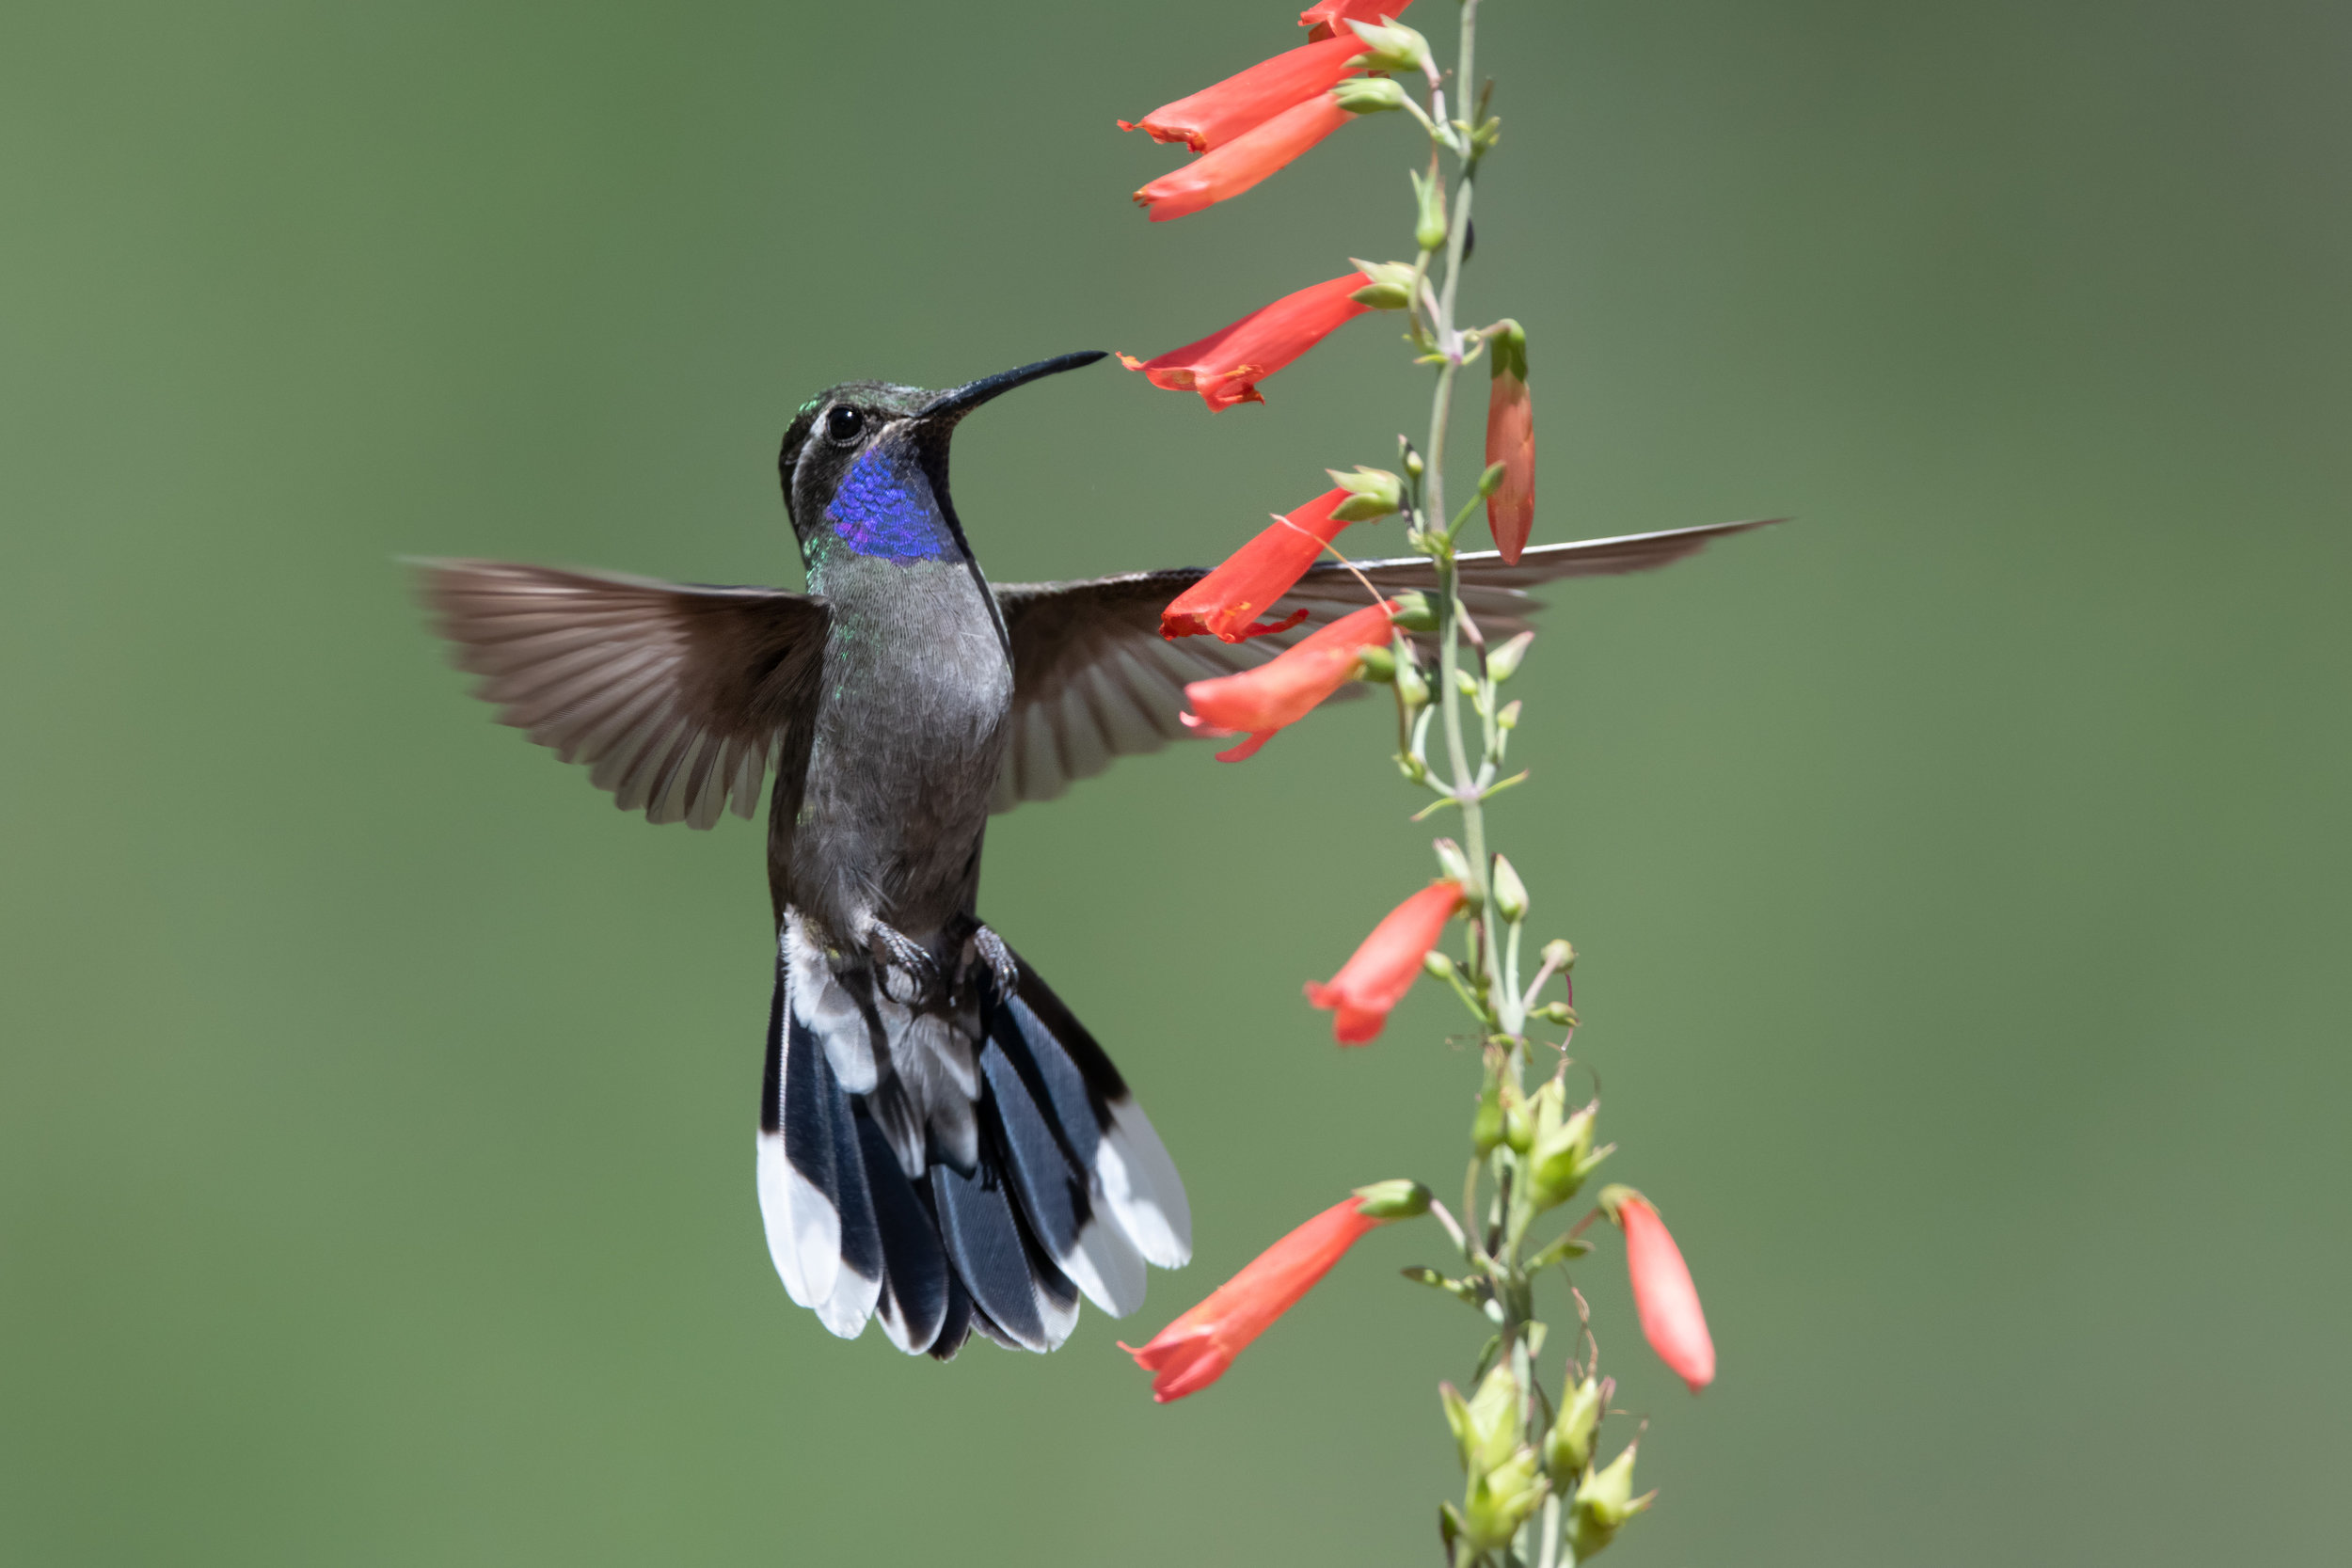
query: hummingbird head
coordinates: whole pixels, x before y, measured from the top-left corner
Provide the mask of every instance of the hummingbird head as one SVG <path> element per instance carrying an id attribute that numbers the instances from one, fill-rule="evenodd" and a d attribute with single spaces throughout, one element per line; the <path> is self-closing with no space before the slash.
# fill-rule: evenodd
<path id="1" fill-rule="evenodd" d="M 949 497 L 948 447 L 956 425 L 972 410 L 1008 389 L 1105 357 L 1094 351 L 1059 356 L 942 391 L 868 381 L 840 383 L 801 407 L 784 436 L 778 464 L 786 501 L 805 564 L 815 574 L 827 560 L 842 553 L 882 558 L 903 565 L 921 561 L 969 562 L 972 556 Z"/>

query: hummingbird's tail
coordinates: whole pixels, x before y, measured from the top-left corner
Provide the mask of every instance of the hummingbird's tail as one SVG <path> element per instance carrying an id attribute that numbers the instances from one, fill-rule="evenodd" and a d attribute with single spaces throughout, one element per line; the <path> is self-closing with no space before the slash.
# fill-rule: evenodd
<path id="1" fill-rule="evenodd" d="M 873 1317 L 901 1350 L 951 1358 L 974 1329 L 1001 1343 L 1043 1352 L 1058 1347 L 1074 1326 L 1081 1293 L 1116 1317 L 1142 1302 L 1146 1264 L 1174 1268 L 1189 1259 L 1189 1212 L 1180 1178 L 1150 1123 L 1107 1056 L 1025 961 L 998 950 L 1007 962 L 991 965 L 978 931 L 961 944 L 958 973 L 944 985 L 859 950 L 827 953 L 787 910 L 767 1038 L 758 1147 L 758 1192 L 771 1257 L 789 1294 L 840 1337 L 854 1338 Z"/>

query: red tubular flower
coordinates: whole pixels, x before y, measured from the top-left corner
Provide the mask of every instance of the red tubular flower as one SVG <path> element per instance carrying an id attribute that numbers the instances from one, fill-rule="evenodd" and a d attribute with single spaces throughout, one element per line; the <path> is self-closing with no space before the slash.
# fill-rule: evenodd
<path id="1" fill-rule="evenodd" d="M 1195 152 L 1206 152 L 1230 141 L 1288 109 L 1326 91 L 1349 73 L 1348 60 L 1364 50 L 1352 32 L 1344 39 L 1330 37 L 1279 55 L 1211 87 L 1156 109 L 1137 122 L 1118 121 L 1121 130 L 1144 129 L 1156 142 L 1184 144 Z"/>
<path id="2" fill-rule="evenodd" d="M 1631 1287 L 1644 1333 L 1654 1351 L 1696 1393 L 1711 1383 L 1715 1373 L 1715 1354 L 1695 1288 L 1682 1256 L 1651 1204 L 1636 1193 L 1618 1199 L 1614 1217 L 1624 1230 Z"/>
<path id="3" fill-rule="evenodd" d="M 1257 384 L 1299 357 L 1338 326 L 1371 309 L 1348 297 L 1371 280 L 1359 270 L 1293 293 L 1197 341 L 1145 361 L 1123 354 L 1118 356 L 1127 368 L 1143 372 L 1154 386 L 1168 389 L 1199 392 L 1213 413 L 1242 403 L 1263 403 Z"/>
<path id="4" fill-rule="evenodd" d="M 1279 624 L 1252 622 L 1252 617 L 1290 590 L 1314 562 L 1325 545 L 1348 525 L 1330 516 L 1350 492 L 1334 488 L 1279 519 L 1162 610 L 1161 630 L 1166 639 L 1210 633 L 1232 643 L 1292 627 L 1307 615 L 1303 609 Z"/>
<path id="5" fill-rule="evenodd" d="M 1334 1037 L 1341 1045 L 1366 1044 L 1380 1034 L 1390 1012 L 1422 972 L 1424 956 L 1437 945 L 1443 927 L 1464 900 L 1460 883 L 1444 879 L 1424 888 L 1404 901 L 1380 922 L 1328 984 L 1308 983 L 1305 993 L 1315 1007 L 1335 1010 Z"/>
<path id="6" fill-rule="evenodd" d="M 1136 190 L 1133 199 L 1148 209 L 1154 223 L 1184 216 L 1245 192 L 1304 153 L 1354 117 L 1325 91 L 1289 107 L 1214 150 Z"/>
<path id="7" fill-rule="evenodd" d="M 1340 32 L 1340 24 L 1347 20 L 1375 22 L 1383 15 L 1392 18 L 1402 14 L 1412 0 L 1321 0 L 1299 14 L 1299 25 L 1312 28 L 1311 39 L 1329 38 Z"/>
<path id="8" fill-rule="evenodd" d="M 1223 1375 L 1235 1356 L 1315 1285 L 1359 1238 L 1386 1222 L 1362 1213 L 1353 1196 L 1315 1216 L 1282 1238 L 1214 1292 L 1139 1348 L 1120 1344 L 1143 1369 L 1154 1372 L 1153 1400 L 1166 1404 L 1204 1388 Z"/>
<path id="9" fill-rule="evenodd" d="M 1534 502 L 1534 446 L 1524 334 L 1515 322 L 1506 322 L 1490 345 L 1493 371 L 1486 441 L 1486 464 L 1503 464 L 1505 471 L 1497 489 L 1487 498 L 1486 509 L 1491 533 L 1505 563 L 1517 563 L 1532 531 Z"/>
<path id="10" fill-rule="evenodd" d="M 1219 761 L 1237 762 L 1254 754 L 1278 731 L 1303 717 L 1353 675 L 1361 649 L 1388 642 L 1396 601 L 1385 601 L 1348 615 L 1321 629 L 1253 670 L 1188 684 L 1184 693 L 1192 710 L 1179 716 L 1189 728 L 1211 735 L 1248 734 L 1247 741 L 1218 755 Z"/>

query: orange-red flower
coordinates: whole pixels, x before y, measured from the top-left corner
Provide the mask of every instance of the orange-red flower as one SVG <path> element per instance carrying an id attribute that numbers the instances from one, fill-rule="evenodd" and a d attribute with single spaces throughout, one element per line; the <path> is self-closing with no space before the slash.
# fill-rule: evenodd
<path id="1" fill-rule="evenodd" d="M 1696 1393 L 1711 1383 L 1715 1373 L 1715 1354 L 1694 1284 L 1680 1252 L 1651 1204 L 1638 1194 L 1627 1194 L 1616 1200 L 1614 1217 L 1624 1230 L 1631 1288 L 1644 1333 L 1654 1351 Z"/>
<path id="2" fill-rule="evenodd" d="M 1218 755 L 1219 761 L 1237 762 L 1254 754 L 1279 730 L 1299 720 L 1354 674 L 1362 649 L 1389 641 L 1396 602 L 1385 601 L 1350 614 L 1309 636 L 1262 666 L 1232 675 L 1190 683 L 1184 689 L 1191 710 L 1179 716 L 1189 728 L 1211 735 L 1248 734 L 1247 741 Z"/>
<path id="3" fill-rule="evenodd" d="M 1516 322 L 1507 322 L 1491 341 L 1492 378 L 1486 440 L 1486 463 L 1504 465 L 1502 479 L 1486 502 L 1487 516 L 1496 546 L 1506 563 L 1517 563 L 1532 531 L 1534 502 L 1534 446 L 1524 334 Z"/>
<path id="4" fill-rule="evenodd" d="M 1339 24 L 1350 19 L 1375 23 L 1383 15 L 1392 18 L 1402 14 L 1412 0 L 1321 0 L 1299 14 L 1299 24 L 1312 28 L 1311 39 L 1326 39 L 1341 31 Z"/>
<path id="5" fill-rule="evenodd" d="M 1289 591 L 1314 562 L 1324 546 L 1348 524 L 1330 515 L 1351 493 L 1336 487 L 1279 518 L 1163 610 L 1161 630 L 1166 639 L 1210 633 L 1230 643 L 1287 629 L 1305 618 L 1304 609 L 1279 623 L 1253 622 L 1253 617 Z"/>
<path id="6" fill-rule="evenodd" d="M 1293 362 L 1340 325 L 1372 309 L 1348 297 L 1371 282 L 1364 273 L 1357 271 L 1288 294 L 1201 340 L 1145 361 L 1121 353 L 1119 356 L 1128 369 L 1143 372 L 1153 385 L 1168 389 L 1199 392 L 1213 413 L 1242 403 L 1262 403 L 1257 383 Z"/>
<path id="7" fill-rule="evenodd" d="M 1148 209 L 1152 222 L 1168 221 L 1189 214 L 1247 191 L 1302 154 L 1354 117 L 1324 91 L 1288 108 L 1186 165 L 1144 185 L 1134 194 L 1135 202 Z"/>
<path id="8" fill-rule="evenodd" d="M 1330 37 L 1280 54 L 1213 86 L 1157 108 L 1137 122 L 1118 121 L 1121 130 L 1144 129 L 1156 142 L 1183 144 L 1195 152 L 1209 152 L 1306 100 L 1322 94 L 1349 73 L 1348 59 L 1365 51 L 1351 31 L 1346 38 Z"/>
<path id="9" fill-rule="evenodd" d="M 1424 956 L 1437 945 L 1445 925 L 1464 900 L 1460 883 L 1442 879 L 1409 896 L 1380 922 L 1328 984 L 1308 983 L 1305 993 L 1315 1007 L 1334 1010 L 1334 1038 L 1343 1045 L 1368 1043 L 1381 1033 L 1388 1016 L 1422 972 Z"/>
<path id="10" fill-rule="evenodd" d="M 1122 1346 L 1143 1369 L 1154 1372 L 1154 1402 L 1167 1403 L 1204 1388 L 1223 1375 L 1235 1356 L 1317 1283 L 1359 1238 L 1386 1222 L 1360 1212 L 1358 1200 L 1352 1197 L 1322 1212 L 1289 1233 L 1142 1347 Z"/>

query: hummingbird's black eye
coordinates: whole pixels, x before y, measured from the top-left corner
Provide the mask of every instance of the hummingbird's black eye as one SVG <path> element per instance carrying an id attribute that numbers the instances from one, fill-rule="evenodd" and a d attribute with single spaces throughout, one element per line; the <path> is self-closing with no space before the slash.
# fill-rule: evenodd
<path id="1" fill-rule="evenodd" d="M 856 439 L 865 428 L 865 417 L 859 409 L 848 406 L 834 406 L 827 415 L 826 425 L 829 437 L 837 442 L 849 442 Z"/>

